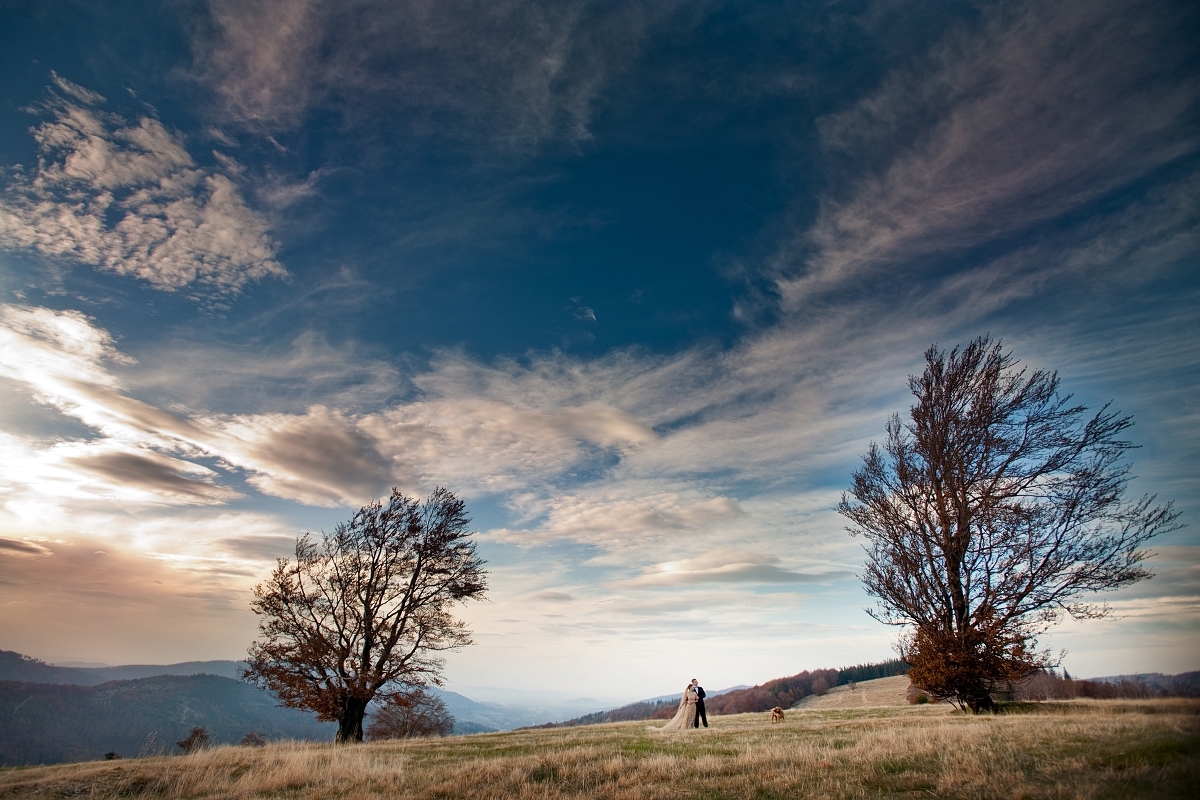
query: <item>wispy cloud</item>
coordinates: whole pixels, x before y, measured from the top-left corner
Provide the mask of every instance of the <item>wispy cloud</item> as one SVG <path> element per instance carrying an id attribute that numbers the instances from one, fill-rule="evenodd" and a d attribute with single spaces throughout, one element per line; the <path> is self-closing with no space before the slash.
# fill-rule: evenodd
<path id="1" fill-rule="evenodd" d="M 593 546 L 606 553 L 622 553 L 689 539 L 693 541 L 715 528 L 726 526 L 745 514 L 736 500 L 726 496 L 710 497 L 699 491 L 671 492 L 655 492 L 653 486 L 644 486 L 640 492 L 627 484 L 590 487 L 551 496 L 525 495 L 514 498 L 514 512 L 541 517 L 540 524 L 526 529 L 503 529 L 490 532 L 489 536 L 497 541 L 528 546 L 543 545 L 559 541 L 567 541 Z"/>
<path id="2" fill-rule="evenodd" d="M 41 446 L 13 438 L 13 453 L 25 452 L 45 469 L 17 469 L 11 460 L 8 480 L 28 484 L 36 475 L 63 481 L 71 471 L 105 483 L 114 491 L 143 490 L 158 493 L 162 502 L 210 502 L 228 499 L 237 493 L 214 482 L 217 473 L 197 459 L 212 458 L 223 472 L 242 471 L 250 484 L 271 495 L 316 505 L 357 505 L 396 485 L 425 490 L 440 482 L 466 483 L 468 492 L 489 493 L 552 478 L 603 453 L 640 446 L 657 438 L 652 430 L 623 411 L 602 402 L 545 407 L 506 402 L 476 393 L 465 396 L 434 395 L 425 400 L 355 414 L 315 404 L 301 413 L 219 414 L 164 409 L 131 397 L 109 367 L 131 363 L 115 349 L 114 339 L 80 313 L 22 306 L 0 306 L 0 374 L 29 387 L 39 401 L 83 422 L 102 435 L 98 439 Z"/>
<path id="3" fill-rule="evenodd" d="M 7 466 L 0 475 L 0 488 L 11 501 L 31 495 L 44 497 L 50 503 L 102 500 L 129 505 L 196 505 L 223 504 L 239 497 L 241 493 L 229 487 L 215 484 L 217 473 L 197 463 L 112 439 L 88 441 L 60 441 L 47 446 L 45 442 L 0 432 L 0 453 Z"/>
<path id="4" fill-rule="evenodd" d="M 447 3 L 304 0 L 276 0 L 251 5 L 215 0 L 209 3 L 211 24 L 194 42 L 200 76 L 216 90 L 228 119 L 269 130 L 294 126 L 315 106 L 333 106 L 355 116 L 371 113 L 371 102 L 406 109 L 406 124 L 421 130 L 433 114 L 454 114 L 458 124 L 440 128 L 443 134 L 521 144 L 553 138 L 575 141 L 588 138 L 593 106 L 611 72 L 622 70 L 637 51 L 653 13 L 649 8 L 628 7 L 595 8 L 583 3 L 475 2 L 471 0 Z"/>
<path id="5" fill-rule="evenodd" d="M 106 103 L 106 98 L 102 95 L 79 85 L 60 76 L 55 72 L 51 70 L 51 78 L 56 87 L 65 94 L 86 105 L 94 106 Z"/>
<path id="6" fill-rule="evenodd" d="M 1114 1 L 1090 3 L 1012 3 L 991 7 L 981 28 L 961 31 L 936 45 L 922 65 L 891 72 L 877 92 L 821 121 L 822 143 L 846 172 L 823 201 L 815 224 L 796 240 L 785 245 L 776 261 L 779 292 L 790 309 L 850 282 L 919 269 L 913 261 L 937 254 L 954 254 L 1063 215 L 1199 148 L 1193 127 L 1179 123 L 1195 112 L 1200 86 L 1197 78 L 1163 79 L 1191 53 L 1191 45 L 1179 38 L 1177 17 L 1187 12 L 1158 4 Z"/>
<path id="7" fill-rule="evenodd" d="M 132 122 L 99 108 L 105 98 L 54 75 L 60 93 L 52 94 L 41 110 L 50 116 L 33 131 L 39 147 L 38 164 L 30 170 L 14 170 L 0 202 L 0 248 L 34 251 L 46 257 L 89 265 L 107 272 L 139 278 L 158 289 L 172 291 L 201 286 L 220 293 L 236 292 L 248 282 L 287 276 L 264 217 L 246 204 L 235 174 L 198 166 L 187 150 L 183 138 L 149 115 Z"/>
<path id="8" fill-rule="evenodd" d="M 660 563 L 641 576 L 620 582 L 618 586 L 633 588 L 646 587 L 667 587 L 715 583 L 750 584 L 783 584 L 824 582 L 851 577 L 847 572 L 802 573 L 779 567 L 780 558 L 755 552 L 729 549 L 717 549 L 692 558 Z"/>
<path id="9" fill-rule="evenodd" d="M 0 555 L 21 557 L 50 555 L 52 551 L 37 542 L 0 537 Z"/>
<path id="10" fill-rule="evenodd" d="M 139 351 L 138 369 L 125 376 L 133 393 L 145 389 L 187 408 L 217 410 L 231 414 L 276 413 L 299 413 L 317 404 L 355 412 L 378 410 L 413 392 L 413 386 L 401 364 L 382 358 L 380 353 L 353 341 L 334 346 L 320 333 L 309 330 L 287 340 L 277 341 L 257 333 L 244 333 L 232 344 L 222 344 L 206 339 L 203 334 L 149 344 Z"/>

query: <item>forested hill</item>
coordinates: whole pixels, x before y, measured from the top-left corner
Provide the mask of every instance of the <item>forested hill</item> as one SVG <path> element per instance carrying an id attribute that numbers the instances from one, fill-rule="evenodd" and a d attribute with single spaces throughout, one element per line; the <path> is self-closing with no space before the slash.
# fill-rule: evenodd
<path id="1" fill-rule="evenodd" d="M 129 680 L 164 675 L 186 675 L 207 674 L 236 679 L 241 662 L 225 660 L 188 662 L 166 665 L 132 665 L 92 668 L 79 668 L 55 666 L 13 651 L 0 650 L 0 680 L 66 684 L 85 686 L 94 686 L 116 680 Z"/>
<path id="2" fill-rule="evenodd" d="M 776 706 L 788 708 L 805 696 L 823 693 L 836 685 L 906 674 L 910 667 L 899 659 L 885 662 L 857 665 L 839 670 L 829 669 L 802 672 L 792 676 L 769 681 L 761 685 L 728 691 L 716 696 L 710 695 L 705 702 L 707 713 L 711 715 L 744 713 L 768 710 Z M 678 704 L 678 696 L 668 699 L 658 699 L 638 702 L 607 711 L 599 712 L 558 723 L 549 723 L 532 727 L 543 728 L 564 727 L 643 719 L 668 719 L 675 714 Z"/>
<path id="3" fill-rule="evenodd" d="M 319 723 L 313 714 L 277 707 L 273 696 L 245 683 L 214 675 L 164 676 L 112 682 L 90 686 L 0 680 L 0 746 L 0 765 L 10 766 L 99 759 L 114 751 L 128 757 L 155 752 L 177 752 L 175 745 L 195 726 L 205 726 L 215 743 L 235 743 L 252 730 L 270 739 L 290 738 L 331 741 L 336 727 L 331 723 Z"/>

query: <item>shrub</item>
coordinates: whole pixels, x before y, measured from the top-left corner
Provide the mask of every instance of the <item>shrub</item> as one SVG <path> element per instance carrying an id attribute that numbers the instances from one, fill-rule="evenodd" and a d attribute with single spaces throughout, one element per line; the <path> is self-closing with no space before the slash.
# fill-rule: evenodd
<path id="1" fill-rule="evenodd" d="M 205 727 L 195 726 L 188 736 L 176 743 L 185 755 L 193 753 L 205 748 L 211 744 L 211 738 Z"/>
<path id="2" fill-rule="evenodd" d="M 454 721 L 449 714 L 443 701 L 438 697 L 417 688 L 409 692 L 389 698 L 388 702 L 371 715 L 371 721 L 365 732 L 372 741 L 378 740 L 447 735 L 453 731 Z"/>
<path id="3" fill-rule="evenodd" d="M 930 703 L 930 697 L 928 693 L 914 685 L 910 685 L 907 690 L 906 697 L 907 703 L 917 705 Z"/>

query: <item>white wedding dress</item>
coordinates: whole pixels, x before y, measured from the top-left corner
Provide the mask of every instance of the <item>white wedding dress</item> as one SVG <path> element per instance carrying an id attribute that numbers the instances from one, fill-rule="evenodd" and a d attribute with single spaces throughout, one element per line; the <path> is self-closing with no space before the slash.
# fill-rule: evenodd
<path id="1" fill-rule="evenodd" d="M 677 711 L 673 718 L 663 726 L 648 725 L 646 729 L 658 732 L 687 730 L 693 727 L 696 717 L 696 704 L 698 696 L 690 684 L 683 694 Z"/>

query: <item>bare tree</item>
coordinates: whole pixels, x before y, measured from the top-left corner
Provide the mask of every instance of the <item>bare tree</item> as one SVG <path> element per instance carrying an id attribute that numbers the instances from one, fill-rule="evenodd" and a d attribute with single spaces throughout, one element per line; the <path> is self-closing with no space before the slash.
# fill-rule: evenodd
<path id="1" fill-rule="evenodd" d="M 1152 576 L 1141 564 L 1149 554 L 1140 547 L 1154 535 L 1178 528 L 1171 504 L 1155 505 L 1153 495 L 1130 502 L 1123 497 L 1130 475 L 1124 456 L 1134 445 L 1120 438 L 1133 421 L 1105 406 L 1093 415 L 1060 393 L 1057 373 L 1038 370 L 1029 375 L 999 343 L 984 336 L 948 354 L 934 346 L 925 353 L 926 369 L 909 383 L 916 400 L 908 423 L 893 415 L 883 449 L 872 443 L 837 510 L 853 523 L 847 530 L 866 539 L 867 561 L 862 581 L 880 607 L 871 614 L 887 624 L 907 626 L 898 648 L 914 685 L 976 712 L 994 707 L 990 694 L 998 683 L 1014 680 L 1058 662 L 1035 639 L 1065 614 L 1084 619 L 1106 616 L 1109 607 L 1085 601 L 1089 593 L 1119 588 Z"/>
<path id="2" fill-rule="evenodd" d="M 256 587 L 252 608 L 260 617 L 260 640 L 251 645 L 244 678 L 274 692 L 285 706 L 315 711 L 322 720 L 338 721 L 337 742 L 362 741 L 364 715 L 368 704 L 429 683 L 440 685 L 443 660 L 438 653 L 471 644 L 468 630 L 450 611 L 455 604 L 484 597 L 487 577 L 470 536 L 464 505 L 452 492 L 439 488 L 421 504 L 393 489 L 387 504 L 378 501 L 361 508 L 350 520 L 316 542 L 307 534 L 297 540 L 294 562 L 282 558 L 269 580 Z"/>
<path id="3" fill-rule="evenodd" d="M 377 740 L 449 735 L 453 730 L 454 720 L 441 699 L 421 688 L 416 688 L 408 692 L 391 696 L 385 704 L 372 714 L 366 733 L 371 740 Z"/>

